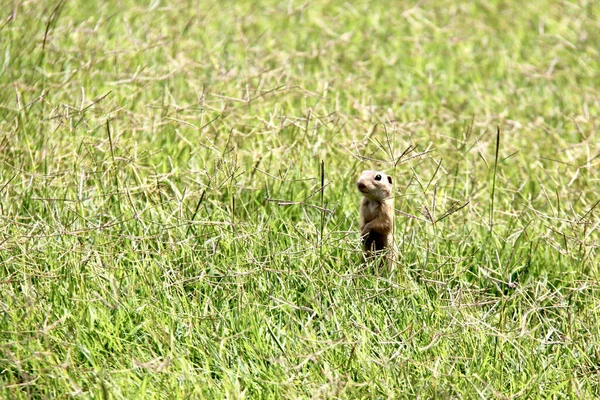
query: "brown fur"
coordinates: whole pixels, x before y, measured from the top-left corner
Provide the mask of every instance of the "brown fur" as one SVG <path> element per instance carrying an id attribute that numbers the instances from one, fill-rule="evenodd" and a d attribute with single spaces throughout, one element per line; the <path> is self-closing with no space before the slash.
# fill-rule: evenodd
<path id="1" fill-rule="evenodd" d="M 360 205 L 360 228 L 365 258 L 369 258 L 380 252 L 386 251 L 386 260 L 389 264 L 393 239 L 393 228 L 394 206 L 392 195 L 392 182 L 391 177 L 380 171 L 365 170 L 357 181 L 357 188 L 363 195 Z"/>

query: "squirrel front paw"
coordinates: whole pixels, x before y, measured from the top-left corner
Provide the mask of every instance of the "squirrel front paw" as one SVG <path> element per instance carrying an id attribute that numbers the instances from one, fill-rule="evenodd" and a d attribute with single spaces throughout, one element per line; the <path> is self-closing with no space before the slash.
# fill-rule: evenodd
<path id="1" fill-rule="evenodd" d="M 371 230 L 368 224 L 364 226 L 363 227 L 361 230 L 361 237 L 365 237 L 369 234 Z"/>

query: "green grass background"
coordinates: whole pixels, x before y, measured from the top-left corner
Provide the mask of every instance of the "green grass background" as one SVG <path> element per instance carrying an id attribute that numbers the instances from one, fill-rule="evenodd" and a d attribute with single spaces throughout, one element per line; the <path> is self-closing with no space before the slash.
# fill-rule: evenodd
<path id="1" fill-rule="evenodd" d="M 298 1 L 4 1 L 0 9 L 0 393 L 3 398 L 85 397 L 90 398 L 591 398 L 599 395 L 600 292 L 598 286 L 600 51 L 600 3 L 590 0 L 558 1 Z M 358 202 L 354 182 L 363 169 L 383 169 L 395 177 L 397 269 L 388 275 L 359 263 Z"/>

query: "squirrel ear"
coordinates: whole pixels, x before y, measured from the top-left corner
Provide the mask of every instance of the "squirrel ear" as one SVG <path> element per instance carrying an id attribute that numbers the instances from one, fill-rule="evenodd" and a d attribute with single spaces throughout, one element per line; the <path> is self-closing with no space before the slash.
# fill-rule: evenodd
<path id="1" fill-rule="evenodd" d="M 388 179 L 389 184 L 392 184 L 392 177 L 388 175 L 387 177 Z"/>

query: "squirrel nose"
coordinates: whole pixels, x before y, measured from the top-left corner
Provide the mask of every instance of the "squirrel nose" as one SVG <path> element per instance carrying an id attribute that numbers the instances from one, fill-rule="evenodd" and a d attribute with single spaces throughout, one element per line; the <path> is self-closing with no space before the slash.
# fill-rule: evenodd
<path id="1" fill-rule="evenodd" d="M 366 185 L 364 183 L 360 182 L 358 182 L 357 185 L 358 189 L 361 190 L 365 189 L 366 187 Z"/>

